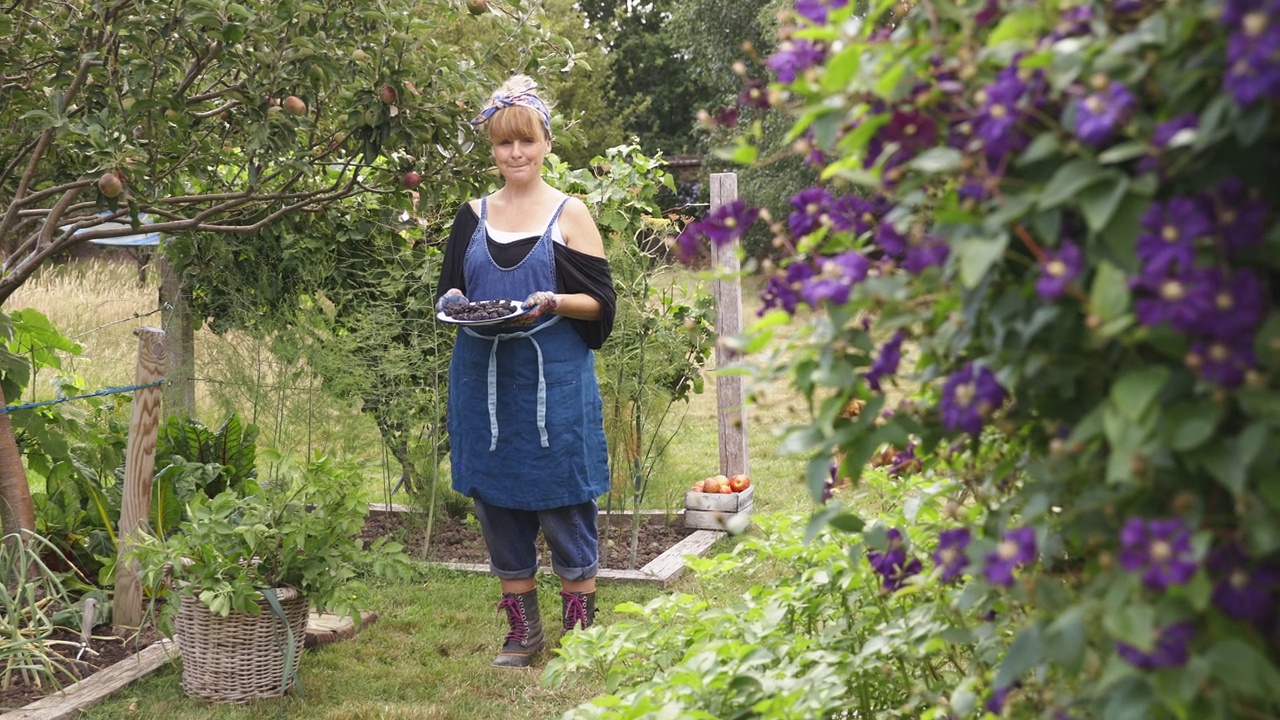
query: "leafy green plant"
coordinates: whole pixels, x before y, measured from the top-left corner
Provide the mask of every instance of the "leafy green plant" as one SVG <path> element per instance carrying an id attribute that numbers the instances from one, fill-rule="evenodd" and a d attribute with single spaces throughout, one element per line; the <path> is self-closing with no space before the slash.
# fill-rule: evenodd
<path id="1" fill-rule="evenodd" d="M 900 602 L 885 610 L 900 622 L 958 608 L 966 629 L 930 628 L 921 640 L 957 652 L 956 673 L 922 676 L 910 699 L 884 699 L 872 712 L 930 719 L 1002 712 L 1021 717 L 1096 718 L 1271 717 L 1280 712 L 1280 614 L 1280 505 L 1274 471 L 1280 462 L 1280 316 L 1275 289 L 1280 272 L 1280 183 L 1254 159 L 1280 152 L 1280 89 L 1274 4 L 1249 2 L 883 2 L 795 4 L 766 68 L 776 77 L 766 96 L 793 121 L 790 135 L 822 181 L 795 189 L 786 221 L 769 228 L 784 253 L 762 296 L 768 311 L 743 342 L 763 346 L 778 323 L 801 326 L 784 369 L 810 404 L 811 417 L 789 430 L 782 449 L 808 457 L 807 482 L 816 502 L 830 497 L 835 477 L 866 478 L 867 461 L 887 453 L 902 480 L 890 526 L 863 523 L 870 511 L 827 505 L 815 518 L 851 530 L 892 597 L 930 598 L 927 607 Z M 686 250 L 739 237 L 759 213 L 743 199 L 699 219 L 679 241 Z M 744 128 L 730 156 L 752 163 L 763 136 L 759 123 Z M 1007 647 L 982 645 L 991 634 L 1011 639 Z M 887 393 L 897 385 L 911 389 L 901 403 Z"/>
<path id="2" fill-rule="evenodd" d="M 187 517 L 174 533 L 165 537 L 146 536 L 133 551 L 142 568 L 143 584 L 158 596 L 170 591 L 195 596 L 212 611 L 225 616 L 232 611 L 257 612 L 261 590 L 289 586 L 301 592 L 317 612 L 334 612 L 357 617 L 363 575 L 399 579 L 410 567 L 400 545 L 380 537 L 365 550 L 358 536 L 368 511 L 368 500 L 352 480 L 356 469 L 322 457 L 289 478 L 263 487 L 259 492 L 244 497 L 228 490 L 211 498 L 199 493 L 191 502 Z M 169 602 L 162 610 L 162 624 L 166 626 L 178 604 Z"/>

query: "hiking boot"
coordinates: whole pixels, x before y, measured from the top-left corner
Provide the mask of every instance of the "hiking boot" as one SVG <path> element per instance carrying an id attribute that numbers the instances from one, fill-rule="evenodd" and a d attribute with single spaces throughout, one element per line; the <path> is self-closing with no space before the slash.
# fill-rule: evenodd
<path id="1" fill-rule="evenodd" d="M 537 601 L 535 589 L 521 594 L 505 593 L 497 608 L 506 613 L 510 629 L 500 652 L 491 664 L 497 667 L 527 668 L 531 665 L 533 656 L 543 648 L 544 632 Z"/>
<path id="2" fill-rule="evenodd" d="M 569 592 L 561 591 L 562 604 L 563 630 L 568 632 L 578 627 L 585 628 L 589 627 L 594 623 L 595 611 L 595 593 Z"/>

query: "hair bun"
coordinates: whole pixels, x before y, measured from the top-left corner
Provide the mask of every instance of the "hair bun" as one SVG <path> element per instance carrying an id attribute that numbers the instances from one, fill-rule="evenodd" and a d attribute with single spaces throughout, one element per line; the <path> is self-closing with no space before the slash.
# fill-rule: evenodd
<path id="1" fill-rule="evenodd" d="M 517 74 L 506 80 L 493 94 L 493 100 L 500 96 L 508 96 L 524 94 L 528 94 L 539 95 L 536 91 L 538 84 L 533 78 L 523 74 Z"/>

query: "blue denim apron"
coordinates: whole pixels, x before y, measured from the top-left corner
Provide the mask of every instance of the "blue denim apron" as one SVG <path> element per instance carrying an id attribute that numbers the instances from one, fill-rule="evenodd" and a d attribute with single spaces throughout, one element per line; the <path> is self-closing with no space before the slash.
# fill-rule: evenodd
<path id="1" fill-rule="evenodd" d="M 594 355 L 568 321 L 549 313 L 530 325 L 514 327 L 492 326 L 461 327 L 457 333 L 450 366 L 447 428 L 449 433 L 453 488 L 462 494 L 502 507 L 523 510 L 542 510 L 592 501 L 609 490 L 608 458 L 603 429 L 602 402 L 594 370 Z M 556 265 L 551 232 L 564 206 L 563 200 L 528 256 L 512 269 L 499 266 L 490 255 L 486 231 L 487 201 L 482 197 L 479 223 L 463 260 L 467 299 L 474 301 L 524 299 L 534 292 L 556 289 Z"/>

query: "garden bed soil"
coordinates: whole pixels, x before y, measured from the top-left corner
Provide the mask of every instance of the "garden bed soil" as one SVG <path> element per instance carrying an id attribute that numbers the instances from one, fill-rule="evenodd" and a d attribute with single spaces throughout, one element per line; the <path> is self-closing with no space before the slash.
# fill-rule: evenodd
<path id="1" fill-rule="evenodd" d="M 76 677 L 59 676 L 59 681 L 63 688 L 135 655 L 163 638 L 155 628 L 145 628 L 137 634 L 123 638 L 115 636 L 110 626 L 102 626 L 96 629 L 88 647 L 98 654 L 93 654 L 87 651 L 81 656 L 82 666 L 68 661 L 67 665 L 76 668 Z M 61 688 L 46 682 L 41 687 L 18 682 L 0 690 L 0 715 L 25 706 L 46 696 L 56 694 Z M 76 646 L 55 644 L 50 648 L 69 660 L 73 658 L 78 650 L 79 634 L 68 631 L 58 631 L 52 639 L 59 641 L 75 642 Z"/>
<path id="2" fill-rule="evenodd" d="M 367 544 L 378 537 L 391 537 L 402 543 L 410 555 L 431 562 L 488 564 L 488 555 L 479 526 L 473 518 L 468 520 L 437 514 L 428 540 L 426 515 L 418 512 L 374 511 L 369 514 L 362 537 Z M 609 517 L 601 514 L 598 525 L 601 567 L 613 569 L 640 569 L 695 531 L 684 526 L 678 515 L 651 514 L 641 516 L 636 560 L 633 565 L 630 558 L 632 525 L 632 516 L 619 514 Z M 544 566 L 549 564 L 549 555 L 543 539 L 539 534 L 538 547 L 540 562 Z"/>

